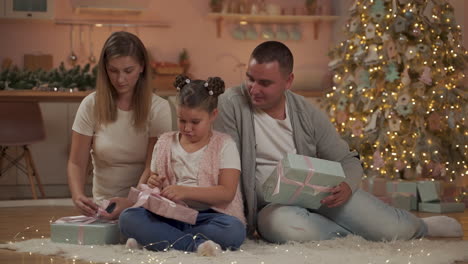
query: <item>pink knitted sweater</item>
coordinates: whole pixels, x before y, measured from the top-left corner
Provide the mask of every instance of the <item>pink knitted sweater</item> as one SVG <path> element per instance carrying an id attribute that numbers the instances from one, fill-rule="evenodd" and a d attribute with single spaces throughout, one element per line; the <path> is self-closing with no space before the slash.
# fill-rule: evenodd
<path id="1" fill-rule="evenodd" d="M 220 153 L 225 141 L 230 135 L 214 131 L 213 134 L 205 150 L 201 161 L 199 165 L 198 174 L 199 187 L 206 187 L 218 185 L 219 168 L 220 158 Z M 171 186 L 177 183 L 171 164 L 171 151 L 172 139 L 177 132 L 175 131 L 165 133 L 158 138 L 156 149 L 156 157 L 152 157 L 156 160 L 157 174 L 161 176 L 165 176 Z M 237 190 L 233 200 L 230 203 L 223 206 L 212 207 L 213 210 L 239 218 L 245 225 L 246 221 L 244 214 L 243 202 L 240 190 L 240 184 L 238 184 Z M 193 166 L 197 166 L 195 163 Z"/>

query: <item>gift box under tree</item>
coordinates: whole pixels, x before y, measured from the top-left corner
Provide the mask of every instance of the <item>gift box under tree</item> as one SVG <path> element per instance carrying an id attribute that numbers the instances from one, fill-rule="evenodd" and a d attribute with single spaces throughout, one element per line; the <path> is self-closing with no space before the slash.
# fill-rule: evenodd
<path id="1" fill-rule="evenodd" d="M 390 181 L 386 183 L 387 192 L 391 197 L 396 198 L 395 204 L 394 205 L 395 207 L 409 210 L 417 210 L 418 201 L 417 192 L 418 194 L 417 187 L 417 182 L 404 181 L 398 180 L 400 181 Z M 408 209 L 407 208 L 405 199 L 410 199 L 410 208 Z M 402 205 L 397 207 L 396 204 Z"/>
<path id="2" fill-rule="evenodd" d="M 418 191 L 421 202 L 418 206 L 419 210 L 420 211 L 438 213 L 463 212 L 465 207 L 464 203 L 450 202 L 443 202 L 441 195 L 442 191 L 441 189 L 441 185 L 439 181 L 418 181 Z"/>
<path id="3" fill-rule="evenodd" d="M 51 241 L 59 243 L 64 243 L 84 245 L 93 245 L 116 244 L 120 243 L 120 232 L 118 224 L 116 221 L 111 221 L 80 215 L 82 216 L 73 216 L 61 218 L 50 224 L 51 232 Z"/>
<path id="4" fill-rule="evenodd" d="M 275 169 L 263 185 L 263 193 L 265 201 L 273 203 L 288 205 L 295 205 L 311 209 L 318 209 L 321 205 L 320 201 L 329 194 L 332 188 L 344 181 L 345 177 L 341 164 L 337 162 L 288 153 L 278 164 Z"/>

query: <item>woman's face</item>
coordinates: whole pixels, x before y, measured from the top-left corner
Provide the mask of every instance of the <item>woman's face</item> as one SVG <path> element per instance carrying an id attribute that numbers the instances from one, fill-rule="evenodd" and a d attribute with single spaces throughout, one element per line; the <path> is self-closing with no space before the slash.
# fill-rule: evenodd
<path id="1" fill-rule="evenodd" d="M 108 75 L 111 83 L 119 95 L 128 94 L 133 94 L 136 84 L 139 79 L 141 74 L 143 71 L 143 66 L 139 64 L 137 60 L 130 56 L 123 56 L 110 59 L 109 60 L 106 66 L 107 75 Z"/>

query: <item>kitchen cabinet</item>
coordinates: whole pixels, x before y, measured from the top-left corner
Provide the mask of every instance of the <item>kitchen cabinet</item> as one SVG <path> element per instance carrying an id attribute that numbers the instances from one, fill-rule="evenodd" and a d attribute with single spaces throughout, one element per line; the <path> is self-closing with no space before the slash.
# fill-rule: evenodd
<path id="1" fill-rule="evenodd" d="M 11 18 L 34 19 L 54 19 L 54 1 L 56 0 L 0 0 L 1 7 L 0 10 L 1 12 L 3 7 L 2 17 L 5 18 Z"/>
<path id="2" fill-rule="evenodd" d="M 217 37 L 221 37 L 223 25 L 223 21 L 234 21 L 248 23 L 261 23 L 280 24 L 303 23 L 313 23 L 314 27 L 314 39 L 318 39 L 319 33 L 319 28 L 321 23 L 329 23 L 333 22 L 338 19 L 338 16 L 327 16 L 305 15 L 250 15 L 244 14 L 222 13 L 209 13 L 208 17 L 213 19 L 216 21 L 217 33 Z"/>

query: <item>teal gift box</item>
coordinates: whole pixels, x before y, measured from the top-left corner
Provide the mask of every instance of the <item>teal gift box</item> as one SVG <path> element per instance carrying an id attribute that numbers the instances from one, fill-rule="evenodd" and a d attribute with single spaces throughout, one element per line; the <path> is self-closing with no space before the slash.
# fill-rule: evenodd
<path id="1" fill-rule="evenodd" d="M 441 194 L 440 182 L 436 181 L 419 181 L 417 184 L 418 193 L 422 203 L 431 202 L 439 202 L 440 200 L 440 192 Z"/>
<path id="2" fill-rule="evenodd" d="M 388 193 L 393 196 L 394 193 L 398 193 L 403 194 L 399 196 L 409 196 L 410 202 L 410 207 L 411 208 L 407 209 L 405 205 L 403 209 L 411 210 L 417 210 L 417 204 L 418 206 L 417 199 L 417 182 L 403 181 L 397 180 L 399 181 L 391 181 L 387 182 L 386 186 L 387 190 Z M 407 198 L 400 198 L 401 200 L 405 199 L 409 199 Z M 399 207 L 397 208 L 401 208 L 403 207 Z"/>
<path id="3" fill-rule="evenodd" d="M 451 202 L 442 202 L 440 203 L 419 203 L 419 211 L 435 213 L 443 213 L 460 212 L 464 212 L 465 208 L 465 204 L 463 203 Z"/>
<path id="4" fill-rule="evenodd" d="M 412 210 L 413 195 L 406 193 L 399 193 L 395 192 L 391 194 L 391 205 L 396 208 L 404 209 L 409 211 Z"/>
<path id="5" fill-rule="evenodd" d="M 118 223 L 114 222 L 110 222 L 103 220 L 98 220 L 91 223 L 77 222 L 77 219 L 84 218 L 86 216 L 72 216 L 59 219 L 55 222 L 51 223 L 51 241 L 60 243 L 64 243 L 86 245 L 93 245 L 116 244 L 120 243 L 120 232 Z M 70 222 L 63 221 L 65 218 L 70 220 Z"/>
<path id="6" fill-rule="evenodd" d="M 336 186 L 340 183 L 344 181 L 345 177 L 341 164 L 337 162 L 325 160 L 294 154 L 288 153 L 278 164 L 275 169 L 263 185 L 263 193 L 265 201 L 285 205 L 294 205 L 312 209 L 318 209 L 321 205 L 320 201 L 325 197 L 329 195 L 330 189 Z"/>

